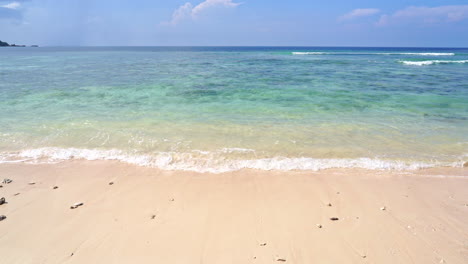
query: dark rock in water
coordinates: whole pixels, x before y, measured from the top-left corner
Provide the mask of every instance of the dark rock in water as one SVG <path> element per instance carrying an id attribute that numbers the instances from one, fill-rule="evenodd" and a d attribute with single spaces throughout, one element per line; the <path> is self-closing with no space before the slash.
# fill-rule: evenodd
<path id="1" fill-rule="evenodd" d="M 6 219 L 7 217 L 4 215 L 0 215 L 0 221 L 2 221 Z"/>
<path id="2" fill-rule="evenodd" d="M 5 198 L 3 197 L 1 198 L 0 199 L 0 205 L 7 203 L 6 202 Z"/>
<path id="3" fill-rule="evenodd" d="M 336 221 L 340 219 L 336 217 L 335 217 L 330 218 L 331 221 Z"/>

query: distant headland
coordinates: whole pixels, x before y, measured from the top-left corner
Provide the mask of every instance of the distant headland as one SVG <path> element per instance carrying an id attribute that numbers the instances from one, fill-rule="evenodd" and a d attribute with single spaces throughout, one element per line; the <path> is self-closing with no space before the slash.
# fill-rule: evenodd
<path id="1" fill-rule="evenodd" d="M 28 47 L 25 45 L 21 45 L 11 44 L 12 45 L 8 44 L 10 43 L 4 42 L 0 40 L 0 47 Z M 37 45 L 32 45 L 29 47 L 40 47 Z"/>

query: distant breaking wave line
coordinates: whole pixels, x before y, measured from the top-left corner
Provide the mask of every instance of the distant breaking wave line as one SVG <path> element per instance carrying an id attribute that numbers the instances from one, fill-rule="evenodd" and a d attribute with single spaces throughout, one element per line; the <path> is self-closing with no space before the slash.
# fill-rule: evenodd
<path id="1" fill-rule="evenodd" d="M 430 60 L 426 61 L 398 61 L 401 63 L 405 65 L 422 66 L 438 64 L 461 64 L 468 63 L 468 60 L 458 60 L 454 61 L 446 60 Z"/>
<path id="2" fill-rule="evenodd" d="M 378 53 L 376 54 L 383 55 L 408 55 L 425 56 L 453 56 L 456 54 L 454 53 Z"/>
<path id="3" fill-rule="evenodd" d="M 361 53 L 355 52 L 357 53 L 341 52 L 292 52 L 292 55 L 403 55 L 424 56 L 453 56 L 456 54 L 454 53 L 426 53 L 428 52 L 422 53 Z"/>
<path id="4" fill-rule="evenodd" d="M 292 52 L 293 55 L 321 55 L 328 54 L 332 54 L 334 53 L 318 52 Z"/>

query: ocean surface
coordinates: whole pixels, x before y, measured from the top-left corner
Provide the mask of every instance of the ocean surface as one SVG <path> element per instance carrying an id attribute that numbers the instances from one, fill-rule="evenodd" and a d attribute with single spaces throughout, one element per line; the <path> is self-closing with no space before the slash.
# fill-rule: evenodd
<path id="1" fill-rule="evenodd" d="M 410 169 L 444 166 L 462 166 L 468 159 L 468 49 L 430 48 L 337 48 L 315 47 L 47 47 L 35 48 L 0 48 L 0 163 L 19 162 L 37 163 L 62 161 L 71 159 L 114 160 L 169 170 L 186 170 L 217 173 L 248 168 L 266 170 L 315 170 L 331 168 Z"/>

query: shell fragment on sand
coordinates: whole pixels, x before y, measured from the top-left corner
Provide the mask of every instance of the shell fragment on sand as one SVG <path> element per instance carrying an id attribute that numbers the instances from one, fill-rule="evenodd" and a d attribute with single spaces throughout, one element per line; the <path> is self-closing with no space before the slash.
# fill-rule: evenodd
<path id="1" fill-rule="evenodd" d="M 0 215 L 0 221 L 2 221 L 6 219 L 7 217 L 4 215 Z"/>
<path id="2" fill-rule="evenodd" d="M 7 178 L 5 178 L 2 183 L 4 184 L 8 184 L 12 182 L 12 180 Z"/>
<path id="3" fill-rule="evenodd" d="M 70 209 L 75 209 L 83 205 L 83 203 L 81 202 L 77 203 L 76 203 L 71 206 Z"/>

